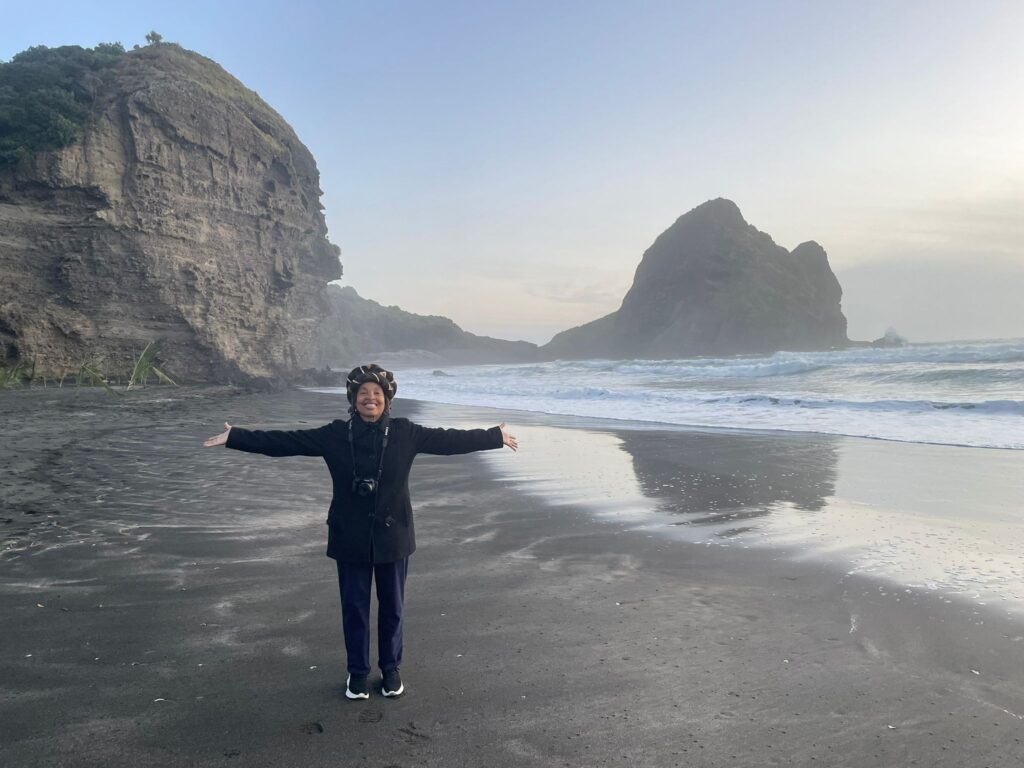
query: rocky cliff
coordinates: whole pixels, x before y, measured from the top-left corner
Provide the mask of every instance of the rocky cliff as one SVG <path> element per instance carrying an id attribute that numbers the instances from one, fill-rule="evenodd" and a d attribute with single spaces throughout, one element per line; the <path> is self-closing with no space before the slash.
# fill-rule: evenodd
<path id="1" fill-rule="evenodd" d="M 124 370 L 149 341 L 159 341 L 161 365 L 172 375 L 195 381 L 286 377 L 295 370 L 316 365 L 318 321 L 328 310 L 325 285 L 342 274 L 337 249 L 327 241 L 316 162 L 286 122 L 256 95 L 212 61 L 174 45 L 161 44 L 126 53 L 90 81 L 91 111 L 80 139 L 67 147 L 36 153 L 0 170 L 0 363 L 36 359 L 37 370 L 53 375 L 95 360 L 107 371 Z"/>
<path id="2" fill-rule="evenodd" d="M 841 288 L 829 265 L 824 248 L 810 240 L 789 251 L 746 222 L 735 203 L 720 198 L 701 205 L 679 218 L 644 254 L 631 287 L 617 311 L 585 325 L 558 334 L 540 352 L 547 357 L 581 358 L 598 357 L 663 358 L 841 347 L 847 345 L 846 320 L 840 309 Z"/>
<path id="3" fill-rule="evenodd" d="M 441 364 L 465 364 L 532 361 L 537 358 L 537 345 L 521 341 L 507 341 L 476 335 L 465 331 L 447 317 L 412 314 L 394 306 L 385 306 L 362 297 L 352 288 L 333 285 L 327 286 L 331 311 L 324 319 L 319 355 L 321 360 L 335 370 L 345 370 L 371 360 L 420 365 Z"/>

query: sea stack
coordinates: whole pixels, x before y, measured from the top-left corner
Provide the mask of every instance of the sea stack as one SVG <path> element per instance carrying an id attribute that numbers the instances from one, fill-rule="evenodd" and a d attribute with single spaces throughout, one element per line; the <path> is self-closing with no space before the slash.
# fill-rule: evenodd
<path id="1" fill-rule="evenodd" d="M 825 249 L 811 240 L 790 251 L 776 244 L 769 235 L 746 223 L 736 203 L 720 198 L 706 202 L 682 216 L 647 249 L 635 273 L 633 284 L 617 311 L 589 323 L 557 334 L 541 351 L 548 358 L 665 358 L 771 352 L 779 350 L 818 350 L 847 346 L 846 320 L 840 309 L 841 287 L 829 265 Z"/>
<path id="2" fill-rule="evenodd" d="M 105 371 L 130 371 L 131 361 L 151 340 L 159 343 L 161 364 L 171 374 L 193 382 L 278 378 L 315 365 L 318 318 L 328 310 L 325 283 L 342 275 L 337 249 L 328 242 L 320 202 L 319 175 L 313 157 L 281 116 L 213 61 L 172 44 L 156 44 L 122 54 L 112 66 L 97 72 L 84 72 L 75 87 L 90 94 L 90 115 L 77 141 L 61 148 L 38 152 L 0 170 L 0 365 L 34 360 L 38 371 L 53 376 L 97 361 Z"/>

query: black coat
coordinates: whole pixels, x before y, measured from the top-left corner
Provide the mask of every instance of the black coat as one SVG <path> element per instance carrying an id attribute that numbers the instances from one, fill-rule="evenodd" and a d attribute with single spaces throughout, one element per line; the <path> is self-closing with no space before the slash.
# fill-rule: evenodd
<path id="1" fill-rule="evenodd" d="M 367 423 L 357 416 L 352 416 L 353 445 L 349 444 L 349 421 L 339 419 L 316 429 L 287 431 L 261 431 L 232 427 L 226 444 L 228 448 L 272 456 L 319 456 L 324 458 L 332 477 L 333 496 L 327 519 L 329 533 L 327 556 L 345 562 L 393 562 L 409 556 L 415 549 L 413 518 L 408 482 L 411 466 L 418 453 L 452 455 L 503 447 L 500 428 L 464 430 L 423 427 L 406 419 L 382 417 L 376 424 Z M 384 453 L 380 486 L 376 494 L 368 498 L 353 493 L 353 447 L 360 477 L 376 477 L 385 426 L 389 428 L 388 443 Z"/>

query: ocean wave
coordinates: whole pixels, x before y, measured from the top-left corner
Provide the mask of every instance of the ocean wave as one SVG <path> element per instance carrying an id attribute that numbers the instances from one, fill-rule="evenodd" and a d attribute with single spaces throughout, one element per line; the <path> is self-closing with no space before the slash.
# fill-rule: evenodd
<path id="1" fill-rule="evenodd" d="M 926 344 L 911 344 L 903 347 L 887 348 L 857 348 L 815 353 L 799 353 L 781 352 L 771 357 L 784 359 L 796 355 L 803 359 L 813 359 L 823 365 L 836 366 L 884 365 L 922 363 L 933 365 L 948 364 L 992 364 L 1024 362 L 1024 340 L 994 342 Z"/>
<path id="2" fill-rule="evenodd" d="M 719 378 L 788 375 L 839 366 L 871 366 L 922 363 L 934 365 L 947 364 L 1024 363 L 1024 339 L 993 342 L 926 344 L 913 344 L 896 348 L 874 348 L 866 347 L 820 352 L 779 352 L 766 356 L 709 357 L 666 360 L 598 360 L 577 361 L 567 360 L 544 364 L 547 370 L 569 371 L 573 370 L 643 375 L 698 375 Z"/>
<path id="3" fill-rule="evenodd" d="M 1024 416 L 1024 402 L 1015 400 L 1000 400 L 969 402 L 964 402 L 933 400 L 899 400 L 895 399 L 881 400 L 851 400 L 834 398 L 792 397 L 764 394 L 735 394 L 706 398 L 703 403 L 709 405 L 721 405 L 791 407 L 821 409 L 845 409 L 863 411 L 897 411 L 908 412 L 951 411 L 968 411 L 978 414 L 1012 416 Z"/>
<path id="4" fill-rule="evenodd" d="M 403 396 L 438 402 L 621 420 L 659 422 L 702 427 L 767 429 L 868 437 L 915 442 L 1023 449 L 1024 441 L 1024 339 L 1015 341 L 919 345 L 890 349 L 852 349 L 827 352 L 781 352 L 768 356 L 723 357 L 677 360 L 595 360 L 453 367 L 448 378 L 437 378 L 429 368 L 400 371 Z"/>
<path id="5" fill-rule="evenodd" d="M 563 376 L 578 373 L 587 375 L 602 374 L 633 377 L 664 382 L 679 380 L 683 381 L 713 379 L 746 378 L 760 378 L 801 374 L 828 367 L 825 363 L 810 359 L 736 358 L 709 358 L 688 360 L 570 361 L 557 361 L 546 372 L 556 371 Z M 541 372 L 535 368 L 534 372 Z"/>
<path id="6" fill-rule="evenodd" d="M 850 377 L 874 383 L 896 382 L 917 383 L 954 383 L 960 386 L 974 384 L 981 385 L 988 384 L 1017 383 L 1024 385 L 1024 367 L 996 367 L 992 366 L 982 367 L 977 364 L 957 368 L 945 366 L 938 368 L 923 368 L 917 367 L 906 369 L 884 370 L 870 370 L 851 372 Z"/>

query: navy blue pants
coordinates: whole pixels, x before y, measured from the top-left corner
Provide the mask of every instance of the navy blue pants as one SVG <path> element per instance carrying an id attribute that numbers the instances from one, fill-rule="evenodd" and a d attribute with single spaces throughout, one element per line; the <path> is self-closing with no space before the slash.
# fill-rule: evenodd
<path id="1" fill-rule="evenodd" d="M 348 673 L 352 675 L 368 675 L 370 671 L 370 626 L 371 582 L 375 581 L 378 603 L 378 665 L 382 671 L 394 670 L 401 665 L 403 645 L 403 607 L 408 558 L 390 563 L 351 563 L 337 562 Z"/>

